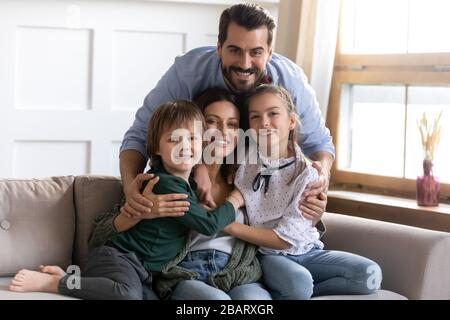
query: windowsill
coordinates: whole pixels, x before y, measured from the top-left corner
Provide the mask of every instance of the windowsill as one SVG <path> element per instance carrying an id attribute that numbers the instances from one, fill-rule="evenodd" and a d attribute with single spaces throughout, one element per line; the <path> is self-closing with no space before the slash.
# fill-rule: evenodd
<path id="1" fill-rule="evenodd" d="M 437 213 L 448 214 L 450 215 L 450 205 L 444 204 L 440 204 L 436 207 L 428 207 L 418 206 L 415 200 L 403 198 L 388 196 L 358 192 L 338 190 L 329 190 L 328 195 L 330 197 L 357 201 L 389 206 L 396 207 L 418 211 L 429 211 Z"/>
<path id="2" fill-rule="evenodd" d="M 415 200 L 403 198 L 373 194 L 343 190 L 329 190 L 328 195 L 328 200 L 327 211 L 366 218 L 408 225 L 434 230 L 450 232 L 450 205 L 446 204 L 441 204 L 436 207 L 426 207 L 418 206 Z"/>

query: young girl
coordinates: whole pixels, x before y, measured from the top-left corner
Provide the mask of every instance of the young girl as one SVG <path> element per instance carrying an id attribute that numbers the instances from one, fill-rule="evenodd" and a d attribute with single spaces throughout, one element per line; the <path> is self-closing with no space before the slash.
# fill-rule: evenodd
<path id="1" fill-rule="evenodd" d="M 198 202 L 195 192 L 196 186 L 190 175 L 192 168 L 201 159 L 203 130 L 205 125 L 202 113 L 195 104 L 185 101 L 177 101 L 162 105 L 154 114 L 150 120 L 147 140 L 147 149 L 152 165 L 151 172 L 158 176 L 159 182 L 152 191 L 157 194 L 179 193 L 188 194 L 189 210 L 185 215 L 179 217 L 148 220 L 129 219 L 122 215 L 117 216 L 115 227 L 119 233 L 114 234 L 109 242 L 93 251 L 90 256 L 78 288 L 69 288 L 68 282 L 71 275 L 67 275 L 61 268 L 54 266 L 41 268 L 41 272 L 22 270 L 17 273 L 11 284 L 10 289 L 17 292 L 34 291 L 53 292 L 84 299 L 142 299 L 145 291 L 151 297 L 155 298 L 152 288 L 152 278 L 157 277 L 167 264 L 175 258 L 184 247 L 186 237 L 191 229 L 206 235 L 213 235 L 235 220 L 235 211 L 244 204 L 238 201 L 230 195 L 221 206 L 212 212 L 207 212 Z"/>
<path id="2" fill-rule="evenodd" d="M 298 204 L 306 190 L 307 185 L 318 178 L 317 172 L 303 155 L 297 143 L 298 122 L 293 103 L 287 91 L 280 87 L 269 85 L 259 86 L 248 99 L 246 105 L 249 116 L 249 126 L 256 133 L 254 137 L 258 147 L 256 164 L 246 164 L 241 166 L 236 174 L 235 185 L 242 192 L 251 227 L 236 222 L 223 229 L 231 235 L 260 246 L 264 282 L 275 299 L 308 299 L 313 295 L 354 294 L 369 294 L 378 289 L 381 282 L 381 269 L 376 263 L 366 258 L 346 252 L 323 250 L 323 244 L 319 239 L 319 233 L 309 220 L 305 219 L 299 209 Z M 246 159 L 253 159 L 251 154 Z"/>

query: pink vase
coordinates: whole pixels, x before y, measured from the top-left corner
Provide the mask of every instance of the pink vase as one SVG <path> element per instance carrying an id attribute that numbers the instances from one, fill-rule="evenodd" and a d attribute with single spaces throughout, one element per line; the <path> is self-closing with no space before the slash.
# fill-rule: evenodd
<path id="1" fill-rule="evenodd" d="M 416 196 L 418 205 L 421 206 L 438 206 L 439 202 L 439 197 L 440 185 L 437 177 L 434 176 L 432 171 L 433 163 L 429 160 L 423 160 L 423 169 L 424 175 L 418 177 L 416 182 L 417 190 Z"/>

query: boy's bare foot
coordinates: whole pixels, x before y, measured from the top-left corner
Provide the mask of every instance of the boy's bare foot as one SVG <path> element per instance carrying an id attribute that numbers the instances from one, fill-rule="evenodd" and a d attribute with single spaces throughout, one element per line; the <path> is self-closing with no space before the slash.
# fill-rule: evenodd
<path id="1" fill-rule="evenodd" d="M 9 289 L 16 292 L 46 292 L 57 293 L 59 281 L 63 276 L 59 274 L 47 273 L 40 272 L 23 269 L 19 271 L 11 282 Z"/>
<path id="2" fill-rule="evenodd" d="M 63 269 L 58 266 L 46 266 L 43 265 L 39 266 L 39 271 L 43 273 L 46 273 L 54 275 L 58 275 L 62 277 L 63 277 L 67 274 L 66 273 Z"/>

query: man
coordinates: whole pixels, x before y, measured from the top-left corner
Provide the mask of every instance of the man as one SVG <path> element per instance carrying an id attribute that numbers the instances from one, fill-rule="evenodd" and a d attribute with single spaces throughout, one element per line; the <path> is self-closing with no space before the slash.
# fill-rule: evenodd
<path id="1" fill-rule="evenodd" d="M 169 214 L 183 211 L 185 204 L 181 195 L 154 196 L 159 204 L 157 209 L 152 202 L 141 195 L 139 189 L 143 182 L 152 177 L 143 173 L 147 159 L 145 148 L 146 127 L 151 115 L 158 106 L 168 101 L 179 99 L 193 100 L 195 96 L 207 88 L 216 87 L 228 89 L 237 94 L 244 94 L 260 84 L 269 82 L 280 85 L 287 89 L 291 94 L 302 123 L 300 144 L 304 153 L 314 161 L 320 175 L 319 181 L 311 185 L 308 197 L 302 204 L 304 215 L 317 222 L 322 217 L 314 213 L 320 205 L 320 200 L 325 201 L 329 182 L 329 175 L 334 157 L 334 148 L 329 131 L 325 126 L 314 93 L 301 69 L 288 59 L 274 53 L 272 45 L 275 22 L 266 9 L 254 4 L 237 4 L 225 10 L 220 18 L 218 48 L 209 47 L 197 48 L 176 59 L 175 62 L 145 99 L 144 104 L 137 112 L 133 125 L 126 133 L 121 147 L 120 160 L 120 169 L 127 203 L 120 210 L 127 216 L 150 214 Z M 208 196 L 203 189 L 202 199 L 208 202 Z"/>

